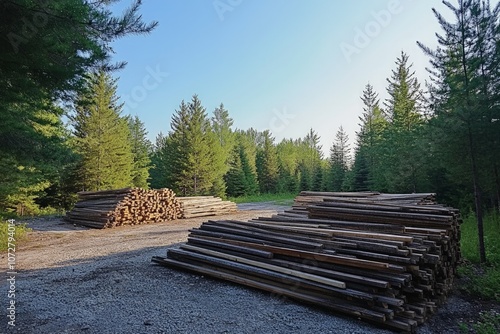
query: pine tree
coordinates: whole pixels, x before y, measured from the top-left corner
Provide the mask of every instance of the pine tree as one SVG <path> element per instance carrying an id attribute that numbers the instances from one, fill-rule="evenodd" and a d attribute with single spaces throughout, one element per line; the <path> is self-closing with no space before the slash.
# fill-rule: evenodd
<path id="1" fill-rule="evenodd" d="M 227 196 L 237 197 L 246 195 L 248 191 L 246 184 L 245 172 L 244 172 L 242 164 L 241 155 L 242 145 L 238 145 L 233 148 L 229 165 L 230 166 L 229 171 L 225 174 L 224 178 L 227 186 Z"/>
<path id="2" fill-rule="evenodd" d="M 336 134 L 336 139 L 332 146 L 330 150 L 330 172 L 329 191 L 342 191 L 342 186 L 343 186 L 345 177 L 349 167 L 350 154 L 350 150 L 348 141 L 349 139 L 342 126 L 340 126 Z"/>
<path id="3" fill-rule="evenodd" d="M 77 174 L 82 190 L 88 190 L 92 191 L 127 187 L 132 185 L 132 174 L 133 158 L 130 143 L 130 132 L 126 120 L 120 116 L 122 106 L 118 102 L 116 94 L 116 79 L 101 71 L 91 75 L 87 83 L 86 92 L 79 95 L 74 116 L 72 118 L 76 145 L 76 149 L 81 158 Z"/>
<path id="4" fill-rule="evenodd" d="M 181 102 L 180 108 L 172 118 L 171 126 L 172 130 L 167 141 L 167 153 L 170 158 L 169 165 L 167 173 L 169 177 L 167 184 L 180 194 L 184 196 L 214 194 L 214 186 L 222 177 L 220 170 L 221 161 L 220 150 L 216 150 L 216 137 L 213 132 L 205 110 L 198 97 L 195 94 L 189 104 Z M 224 195 L 219 193 L 215 193 L 215 195 Z"/>
<path id="5" fill-rule="evenodd" d="M 72 100 L 72 93 L 80 90 L 84 80 L 84 74 L 98 67 L 121 68 L 126 63 L 110 64 L 113 52 L 110 42 L 130 34 L 145 34 L 150 32 L 156 27 L 157 21 L 145 25 L 139 12 L 141 1 L 136 1 L 121 15 L 114 15 L 109 6 L 116 1 L 94 1 L 72 0 L 46 1 L 13 0 L 0 2 L 0 47 L 0 85 L 3 89 L 0 99 L 0 115 L 9 110 L 12 104 L 25 103 L 30 104 L 30 110 L 44 100 L 59 99 Z M 11 115 L 15 120 L 22 121 L 22 115 Z"/>
<path id="6" fill-rule="evenodd" d="M 317 188 L 314 183 L 315 175 L 319 170 L 323 156 L 322 147 L 319 143 L 320 141 L 320 136 L 311 128 L 305 137 L 298 142 L 298 143 L 301 148 L 300 157 L 301 175 L 300 186 L 301 190 L 316 190 Z M 318 182 L 316 182 L 316 186 L 318 186 Z"/>
<path id="7" fill-rule="evenodd" d="M 214 148 L 214 155 L 217 161 L 217 165 L 216 170 L 218 174 L 215 179 L 212 189 L 212 193 L 224 198 L 226 191 L 225 174 L 230 170 L 230 162 L 235 143 L 235 135 L 232 130 L 233 121 L 229 116 L 229 112 L 225 109 L 223 104 L 221 103 L 219 107 L 214 110 L 211 125 L 212 123 L 213 135 L 215 138 L 216 144 Z"/>
<path id="8" fill-rule="evenodd" d="M 166 138 L 161 131 L 157 136 L 149 154 L 151 163 L 149 168 L 150 182 L 150 186 L 154 189 L 158 189 L 167 187 L 167 167 L 169 163 L 169 158 L 166 153 L 167 147 L 167 136 Z"/>
<path id="9" fill-rule="evenodd" d="M 499 186 L 498 177 L 494 172 L 499 161 L 498 135 L 500 128 L 496 121 L 500 117 L 499 102 L 499 71 L 500 56 L 498 43 L 499 35 L 498 24 L 499 14 L 498 7 L 491 11 L 489 2 L 474 0 L 459 0 L 457 8 L 449 3 L 445 3 L 454 15 L 454 20 L 450 22 L 434 9 L 435 16 L 445 33 L 437 35 L 439 47 L 434 50 L 419 44 L 424 51 L 431 59 L 433 84 L 430 88 L 432 98 L 433 116 L 430 122 L 433 130 L 433 140 L 440 152 L 451 152 L 450 156 L 441 154 L 441 159 L 446 162 L 446 167 L 456 175 L 460 175 L 459 179 L 472 185 L 478 229 L 479 249 L 481 262 L 485 262 L 486 258 L 482 211 L 483 188 L 481 184 L 481 175 L 486 173 L 489 185 L 495 178 Z"/>
<path id="10" fill-rule="evenodd" d="M 276 150 L 278 157 L 279 173 L 277 189 L 278 192 L 283 193 L 297 192 L 298 184 L 298 179 L 297 179 L 299 163 L 300 148 L 296 141 L 289 139 L 284 139 L 276 146 Z"/>
<path id="11" fill-rule="evenodd" d="M 380 164 L 380 146 L 383 134 L 387 126 L 387 122 L 383 110 L 380 108 L 378 95 L 374 90 L 372 85 L 367 84 L 361 97 L 364 105 L 362 114 L 359 118 L 359 124 L 360 130 L 356 133 L 357 137 L 357 145 L 355 152 L 353 168 L 352 185 L 353 189 L 358 191 L 372 189 L 382 190 L 384 182 Z"/>
<path id="12" fill-rule="evenodd" d="M 231 158 L 231 154 L 236 144 L 236 139 L 234 134 L 231 128 L 233 124 L 233 120 L 229 116 L 229 112 L 225 109 L 223 104 L 221 103 L 219 107 L 215 109 L 213 114 L 212 121 L 212 128 L 217 140 L 217 142 L 221 149 L 221 154 L 224 164 L 222 171 L 224 175 L 229 169 L 229 162 Z"/>
<path id="13" fill-rule="evenodd" d="M 278 179 L 278 174 L 279 170 L 276 149 L 274 145 L 274 139 L 268 129 L 262 133 L 263 139 L 263 143 L 262 147 L 258 150 L 256 160 L 258 180 L 259 180 L 260 190 L 263 193 L 275 193 Z"/>
<path id="14" fill-rule="evenodd" d="M 148 182 L 149 176 L 149 172 L 151 160 L 149 156 L 149 152 L 151 148 L 151 144 L 147 138 L 147 132 L 143 123 L 138 116 L 128 118 L 128 125 L 130 133 L 130 143 L 133 157 L 132 176 L 132 184 L 133 186 L 147 189 L 149 186 Z"/>
<path id="15" fill-rule="evenodd" d="M 387 80 L 389 84 L 387 89 L 389 96 L 385 104 L 389 123 L 383 134 L 383 141 L 379 147 L 379 153 L 382 158 L 381 163 L 387 188 L 390 192 L 414 192 L 421 191 L 426 178 L 425 170 L 426 152 L 421 150 L 419 135 L 423 122 L 422 112 L 423 96 L 420 86 L 408 61 L 408 57 L 403 51 L 396 61 L 396 69 L 392 71 L 392 76 Z"/>
<path id="16" fill-rule="evenodd" d="M 0 211 L 13 211 L 20 215 L 27 214 L 38 214 L 40 206 L 47 206 L 60 207 L 64 204 L 62 200 L 62 195 L 52 193 L 60 191 L 59 184 L 63 174 L 63 169 L 71 162 L 73 155 L 67 144 L 68 135 L 60 118 L 63 113 L 63 109 L 48 101 L 46 101 L 33 110 L 31 105 L 23 103 L 12 105 L 7 114 L 0 112 Z M 16 121 L 8 114 L 19 114 L 21 118 Z"/>

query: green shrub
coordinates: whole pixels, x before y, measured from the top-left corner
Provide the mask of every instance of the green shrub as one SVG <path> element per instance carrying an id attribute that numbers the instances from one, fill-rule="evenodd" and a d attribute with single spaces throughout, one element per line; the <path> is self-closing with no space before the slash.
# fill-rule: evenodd
<path id="1" fill-rule="evenodd" d="M 19 241 L 25 239 L 27 231 L 28 232 L 32 230 L 25 225 L 27 224 L 15 224 L 14 231 L 13 235 L 9 228 L 9 222 L 2 219 L 0 221 L 0 251 L 4 251 L 8 249 L 9 237 L 13 236 L 14 240 L 13 244 L 17 245 Z"/>
<path id="2" fill-rule="evenodd" d="M 466 323 L 460 323 L 459 328 L 461 333 L 465 333 L 488 334 L 496 334 L 500 332 L 500 314 L 494 311 L 488 312 L 481 312 L 479 320 L 471 325 L 471 329 Z"/>

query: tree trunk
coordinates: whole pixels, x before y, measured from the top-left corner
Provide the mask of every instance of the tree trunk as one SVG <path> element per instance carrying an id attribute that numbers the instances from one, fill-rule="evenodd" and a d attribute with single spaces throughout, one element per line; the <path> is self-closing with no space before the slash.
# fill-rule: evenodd
<path id="1" fill-rule="evenodd" d="M 481 191 L 480 191 L 476 161 L 473 144 L 472 134 L 470 126 L 468 128 L 468 137 L 472 171 L 474 192 L 475 207 L 476 211 L 476 215 L 478 230 L 479 247 L 480 257 L 480 262 L 485 264 L 486 260 L 486 256 L 484 240 L 483 218 L 482 214 Z"/>
<path id="2" fill-rule="evenodd" d="M 494 165 L 494 171 L 496 187 L 496 196 L 497 204 L 496 202 L 497 208 L 497 210 L 500 214 L 500 181 L 498 173 L 498 167 L 496 163 Z"/>

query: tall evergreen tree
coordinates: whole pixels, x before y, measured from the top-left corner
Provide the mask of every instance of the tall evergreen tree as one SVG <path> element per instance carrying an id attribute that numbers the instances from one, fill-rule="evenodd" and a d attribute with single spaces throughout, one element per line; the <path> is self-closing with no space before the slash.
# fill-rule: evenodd
<path id="1" fill-rule="evenodd" d="M 86 91 L 78 96 L 75 113 L 72 118 L 77 152 L 81 158 L 77 174 L 81 189 L 90 191 L 128 187 L 132 185 L 132 174 L 133 158 L 130 143 L 130 133 L 126 119 L 120 116 L 122 105 L 118 101 L 116 94 L 116 79 L 101 71 L 91 75 L 87 83 Z"/>
<path id="2" fill-rule="evenodd" d="M 20 215 L 31 214 L 38 214 L 40 205 L 60 207 L 65 206 L 66 202 L 60 192 L 63 171 L 73 158 L 73 154 L 67 144 L 68 134 L 63 125 L 60 118 L 63 113 L 62 109 L 49 101 L 45 101 L 37 110 L 32 110 L 29 104 L 20 103 L 12 106 L 8 109 L 8 114 L 0 113 L 0 211 L 13 211 Z M 9 114 L 23 115 L 19 120 L 15 121 Z"/>
<path id="3" fill-rule="evenodd" d="M 300 148 L 296 141 L 292 139 L 284 139 L 276 146 L 276 150 L 278 157 L 279 173 L 277 191 L 283 193 L 297 192 L 298 188 L 298 179 L 297 179 L 299 164 Z"/>
<path id="4" fill-rule="evenodd" d="M 300 178 L 299 185 L 300 190 L 321 190 L 320 182 L 314 182 L 323 177 L 321 175 L 317 175 L 320 171 L 321 162 L 323 157 L 322 146 L 319 144 L 320 140 L 320 136 L 311 128 L 304 138 L 299 139 L 295 143 L 298 149 L 298 166 Z"/>
<path id="5" fill-rule="evenodd" d="M 367 84 L 361 97 L 364 105 L 362 114 L 359 118 L 360 130 L 356 133 L 357 137 L 357 146 L 355 150 L 355 154 L 353 166 L 352 186 L 355 191 L 362 191 L 380 188 L 381 182 L 381 173 L 379 148 L 382 141 L 382 135 L 387 126 L 387 122 L 383 110 L 380 108 L 378 95 L 374 90 L 372 85 Z"/>
<path id="6" fill-rule="evenodd" d="M 221 103 L 219 107 L 214 110 L 212 120 L 211 118 L 212 124 L 213 134 L 215 137 L 216 145 L 214 148 L 214 155 L 217 159 L 218 166 L 216 168 L 218 174 L 215 179 L 212 191 L 212 193 L 217 194 L 219 196 L 224 197 L 226 192 L 226 185 L 224 175 L 230 170 L 230 162 L 235 143 L 235 135 L 232 130 L 233 121 L 229 116 L 229 112 L 225 109 L 223 104 Z"/>
<path id="7" fill-rule="evenodd" d="M 0 2 L 0 75 L 0 85 L 4 88 L 0 97 L 0 115 L 12 103 L 29 103 L 32 107 L 47 99 L 52 100 L 71 98 L 73 93 L 81 88 L 86 73 L 103 66 L 107 68 L 121 68 L 125 63 L 111 64 L 111 57 L 113 50 L 110 45 L 114 40 L 132 34 L 147 34 L 156 27 L 157 21 L 145 25 L 139 12 L 141 1 L 136 1 L 121 15 L 116 15 L 110 9 L 111 4 L 117 1 L 95 1 L 73 0 L 45 1 L 11 0 Z M 22 115 L 12 115 L 15 119 L 22 120 Z"/>
<path id="8" fill-rule="evenodd" d="M 167 143 L 167 153 L 169 157 L 168 185 L 179 193 L 185 196 L 192 195 L 199 195 L 214 194 L 214 184 L 222 177 L 220 170 L 221 159 L 219 150 L 213 150 L 216 145 L 216 138 L 212 130 L 207 114 L 198 97 L 194 95 L 189 104 L 181 102 L 180 108 L 172 118 L 171 129 Z M 215 195 L 223 195 L 218 193 Z"/>
<path id="9" fill-rule="evenodd" d="M 437 35 L 439 47 L 434 50 L 419 44 L 431 60 L 432 70 L 432 84 L 430 88 L 434 113 L 430 123 L 433 130 L 433 140 L 440 152 L 449 152 L 451 155 L 441 155 L 443 161 L 447 162 L 446 168 L 451 169 L 455 175 L 460 175 L 460 180 L 469 181 L 473 190 L 475 211 L 477 220 L 481 263 L 486 261 L 482 213 L 482 204 L 483 188 L 481 182 L 482 174 L 488 174 L 488 183 L 495 179 L 495 169 L 499 161 L 498 135 L 500 128 L 496 121 L 500 119 L 499 100 L 499 66 L 500 57 L 498 41 L 500 36 L 498 21 L 499 7 L 492 11 L 489 3 L 477 0 L 460 0 L 455 8 L 451 3 L 445 3 L 455 17 L 451 22 L 435 10 L 435 15 L 443 30 L 442 34 Z"/>
<path id="10" fill-rule="evenodd" d="M 246 180 L 245 173 L 243 169 L 241 157 L 241 150 L 243 149 L 241 145 L 236 145 L 233 149 L 229 163 L 229 170 L 224 176 L 227 187 L 227 195 L 233 197 L 237 197 L 247 195 L 248 191 L 246 184 Z"/>
<path id="11" fill-rule="evenodd" d="M 262 147 L 258 149 L 256 160 L 258 180 L 259 180 L 260 190 L 263 193 L 272 193 L 276 192 L 276 188 L 278 179 L 279 168 L 278 164 L 278 160 L 274 143 L 274 137 L 272 137 L 269 130 L 265 130 L 262 134 L 263 138 L 263 143 Z"/>
<path id="12" fill-rule="evenodd" d="M 219 107 L 214 110 L 212 120 L 212 128 L 217 140 L 217 142 L 221 149 L 221 155 L 224 162 L 223 173 L 225 174 L 229 168 L 228 163 L 231 158 L 231 154 L 236 144 L 236 138 L 234 133 L 231 128 L 233 125 L 233 120 L 230 118 L 228 110 L 225 109 L 223 104 L 221 103 Z"/>
<path id="13" fill-rule="evenodd" d="M 151 144 L 147 138 L 147 132 L 143 123 L 138 116 L 128 118 L 128 125 L 130 133 L 130 143 L 133 157 L 132 176 L 132 184 L 134 187 L 147 188 L 149 187 L 148 178 L 149 180 L 149 172 L 151 160 L 149 156 L 149 153 L 151 149 Z"/>
<path id="14" fill-rule="evenodd" d="M 340 126 L 336 134 L 336 138 L 330 150 L 330 170 L 329 191 L 343 191 L 342 186 L 343 186 L 345 177 L 349 167 L 350 157 L 349 139 L 342 126 Z"/>
<path id="15" fill-rule="evenodd" d="M 167 167 L 169 163 L 169 158 L 167 154 L 167 138 L 161 131 L 157 136 L 149 154 L 151 162 L 149 170 L 150 180 L 150 184 L 151 188 L 156 189 L 163 188 L 167 186 L 167 172 L 168 168 Z"/>
<path id="16" fill-rule="evenodd" d="M 392 71 L 392 76 L 387 80 L 389 85 L 387 89 L 389 96 L 385 104 L 389 123 L 383 134 L 384 140 L 381 144 L 382 168 L 385 174 L 385 181 L 389 192 L 414 192 L 421 191 L 426 178 L 425 167 L 425 158 L 426 152 L 421 149 L 419 138 L 419 132 L 422 128 L 423 120 L 422 114 L 423 94 L 413 71 L 407 55 L 403 51 L 396 61 L 396 69 Z"/>

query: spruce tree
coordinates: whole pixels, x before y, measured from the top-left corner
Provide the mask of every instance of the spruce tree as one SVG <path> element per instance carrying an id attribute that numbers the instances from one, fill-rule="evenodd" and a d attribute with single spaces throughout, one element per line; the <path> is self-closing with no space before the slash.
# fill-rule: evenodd
<path id="1" fill-rule="evenodd" d="M 172 129 L 167 142 L 167 153 L 170 158 L 169 165 L 167 173 L 169 177 L 168 182 L 169 186 L 184 196 L 214 194 L 214 186 L 222 177 L 219 169 L 222 161 L 219 150 L 215 150 L 216 144 L 216 137 L 213 132 L 206 111 L 198 97 L 195 94 L 188 105 L 182 101 L 179 110 L 173 115 L 171 125 Z M 215 195 L 224 195 L 219 193 L 215 193 Z"/>
<path id="2" fill-rule="evenodd" d="M 224 178 L 227 186 L 227 196 L 237 197 L 247 195 L 248 190 L 247 189 L 246 182 L 245 173 L 243 169 L 241 158 L 241 152 L 242 146 L 238 145 L 233 148 L 231 159 L 229 163 L 229 171 L 225 174 Z"/>
<path id="3" fill-rule="evenodd" d="M 430 57 L 431 65 L 432 85 L 430 89 L 433 115 L 430 121 L 432 128 L 432 138 L 438 152 L 449 152 L 450 154 L 439 154 L 445 166 L 465 184 L 473 189 L 474 204 L 478 229 L 479 249 L 481 262 L 486 262 L 486 256 L 482 213 L 484 184 L 494 184 L 495 179 L 499 190 L 497 167 L 500 160 L 499 139 L 500 127 L 497 121 L 500 117 L 499 72 L 500 55 L 498 42 L 499 38 L 499 13 L 498 6 L 492 11 L 489 3 L 477 0 L 459 1 L 456 7 L 449 3 L 445 3 L 455 17 L 450 22 L 434 9 L 435 15 L 444 33 L 437 35 L 439 46 L 433 50 L 419 43 L 424 52 Z M 481 182 L 483 177 L 487 182 Z"/>
<path id="4" fill-rule="evenodd" d="M 349 167 L 350 156 L 350 150 L 348 141 L 349 139 L 342 126 L 340 126 L 336 134 L 336 138 L 330 150 L 330 172 L 329 191 L 335 191 L 333 192 L 342 191 L 343 186 L 345 177 Z"/>
<path id="5" fill-rule="evenodd" d="M 263 193 L 275 193 L 278 179 L 278 175 L 279 171 L 278 161 L 276 151 L 274 144 L 274 139 L 268 129 L 262 133 L 263 139 L 263 143 L 262 147 L 258 150 L 256 160 L 258 180 L 259 180 L 260 190 Z"/>
<path id="6" fill-rule="evenodd" d="M 147 132 L 143 123 L 138 116 L 128 118 L 128 125 L 130 133 L 130 143 L 133 157 L 132 176 L 132 182 L 133 186 L 147 189 L 149 185 L 148 181 L 149 177 L 149 172 L 151 160 L 149 154 L 151 148 L 151 144 L 147 138 Z"/>
<path id="7" fill-rule="evenodd" d="M 126 119 L 120 116 L 122 105 L 118 101 L 116 94 L 116 80 L 103 71 L 91 74 L 87 82 L 86 91 L 78 96 L 75 113 L 72 119 L 77 153 L 81 156 L 77 173 L 78 179 L 82 190 L 90 190 L 90 191 L 121 188 L 132 186 L 132 176 L 133 158 L 130 143 L 130 133 Z"/>
<path id="8" fill-rule="evenodd" d="M 225 175 L 229 170 L 231 157 L 235 144 L 235 135 L 232 130 L 233 121 L 229 116 L 229 112 L 225 109 L 223 104 L 221 103 L 219 107 L 214 110 L 212 120 L 211 118 L 212 131 L 216 144 L 214 147 L 214 156 L 217 164 L 216 169 L 217 173 L 212 188 L 212 193 L 221 197 L 224 197 L 226 193 L 226 188 Z"/>
<path id="9" fill-rule="evenodd" d="M 379 154 L 383 157 L 381 164 L 387 188 L 390 192 L 421 192 L 426 179 L 425 160 L 426 152 L 422 150 L 419 141 L 419 133 L 423 124 L 422 106 L 424 102 L 422 91 L 413 71 L 407 55 L 403 51 L 395 63 L 397 68 L 392 71 L 392 76 L 387 80 L 389 84 L 387 88 L 389 97 L 386 101 L 386 111 L 389 123 L 383 134 L 383 141 L 379 147 Z"/>
<path id="10" fill-rule="evenodd" d="M 150 180 L 150 184 L 151 188 L 156 189 L 167 187 L 167 167 L 169 163 L 169 158 L 166 151 L 167 149 L 167 139 L 161 131 L 157 136 L 149 154 L 151 163 L 149 169 Z"/>
<path id="11" fill-rule="evenodd" d="M 378 95 L 374 90 L 372 84 L 367 84 L 361 97 L 364 105 L 362 114 L 359 118 L 359 124 L 360 130 L 356 133 L 357 137 L 357 146 L 355 150 L 355 154 L 353 168 L 352 185 L 354 190 L 383 190 L 385 186 L 385 181 L 382 169 L 381 162 L 383 160 L 381 147 L 383 142 L 383 135 L 388 123 L 382 109 L 380 108 Z"/>

